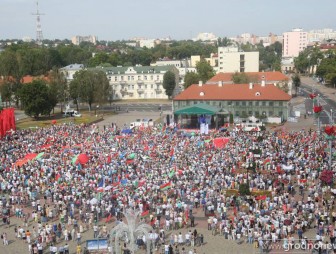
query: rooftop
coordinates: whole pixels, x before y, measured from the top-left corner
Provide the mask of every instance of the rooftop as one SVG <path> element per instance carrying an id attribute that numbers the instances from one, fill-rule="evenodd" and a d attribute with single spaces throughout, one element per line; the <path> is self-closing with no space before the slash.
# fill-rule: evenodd
<path id="1" fill-rule="evenodd" d="M 209 100 L 240 101 L 289 101 L 292 97 L 277 87 L 273 85 L 267 85 L 263 86 L 259 84 L 228 84 L 221 86 L 213 84 L 209 84 L 203 85 L 194 84 L 189 87 L 181 93 L 174 98 L 175 101 L 185 100 L 204 101 Z"/>

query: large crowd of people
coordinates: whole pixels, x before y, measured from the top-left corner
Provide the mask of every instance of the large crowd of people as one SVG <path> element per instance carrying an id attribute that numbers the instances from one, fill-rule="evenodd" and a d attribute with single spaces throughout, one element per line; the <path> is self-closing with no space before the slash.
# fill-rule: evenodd
<path id="1" fill-rule="evenodd" d="M 68 241 L 78 242 L 77 253 L 81 253 L 82 233 L 92 229 L 92 238 L 108 237 L 112 220 L 118 222 L 124 220 L 122 212 L 129 208 L 141 210 L 143 220 L 154 227 L 149 239 L 136 239 L 139 246 L 148 241 L 153 241 L 153 249 L 163 249 L 165 253 L 197 253 L 194 247 L 204 243 L 203 235 L 198 233 L 195 224 L 195 214 L 203 211 L 202 215 L 207 217 L 208 230 L 215 236 L 263 249 L 276 244 L 291 249 L 297 241 L 308 248 L 318 242 L 323 249 L 322 243 L 334 243 L 336 235 L 333 187 L 320 180 L 321 171 L 329 169 L 326 139 L 314 131 L 289 132 L 285 130 L 254 132 L 245 132 L 241 130 L 228 130 L 224 132 L 212 132 L 208 135 L 186 132 L 173 127 L 163 127 L 139 128 L 130 132 L 125 132 L 113 124 L 100 130 L 97 126 L 66 124 L 31 130 L 18 131 L 0 140 L 0 179 L 2 196 L 0 202 L 4 224 L 10 225 L 12 216 L 22 219 L 22 224 L 14 228 L 16 237 L 26 242 L 30 253 L 42 253 L 47 246 L 59 246 L 58 253 L 69 253 Z M 251 195 L 237 195 L 243 184 L 251 191 Z M 228 141 L 218 146 L 213 140 L 222 138 Z M 120 248 L 127 254 L 128 249 L 126 241 Z M 310 241 L 306 234 L 313 230 L 315 235 Z M 9 243 L 5 232 L 2 236 L 4 245 Z M 187 234 L 179 232 L 187 226 Z M 173 232 L 167 237 L 166 232 Z"/>

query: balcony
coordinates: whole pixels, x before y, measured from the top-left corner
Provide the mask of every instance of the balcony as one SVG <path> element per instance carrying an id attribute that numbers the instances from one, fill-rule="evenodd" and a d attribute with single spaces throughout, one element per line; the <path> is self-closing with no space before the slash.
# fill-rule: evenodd
<path id="1" fill-rule="evenodd" d="M 158 93 L 162 93 L 162 89 L 158 88 L 160 89 L 155 89 L 155 92 Z"/>
<path id="2" fill-rule="evenodd" d="M 161 81 L 159 80 L 155 80 L 156 85 L 157 84 L 161 84 Z"/>
<path id="3" fill-rule="evenodd" d="M 123 88 L 119 91 L 123 94 L 126 94 L 128 92 L 127 88 Z"/>
<path id="4" fill-rule="evenodd" d="M 126 85 L 126 81 L 120 81 L 120 85 Z"/>
<path id="5" fill-rule="evenodd" d="M 139 94 L 142 93 L 144 93 L 144 89 L 142 88 L 138 88 L 137 91 Z"/>
<path id="6" fill-rule="evenodd" d="M 137 84 L 143 84 L 145 82 L 142 80 L 137 80 Z"/>

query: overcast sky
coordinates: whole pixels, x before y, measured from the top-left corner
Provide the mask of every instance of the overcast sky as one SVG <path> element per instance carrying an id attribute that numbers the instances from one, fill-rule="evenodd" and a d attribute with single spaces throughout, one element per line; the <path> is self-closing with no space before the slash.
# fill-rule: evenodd
<path id="1" fill-rule="evenodd" d="M 128 39 L 134 37 L 160 38 L 169 36 L 173 39 L 191 39 L 201 32 L 211 32 L 220 37 L 229 36 L 235 36 L 242 33 L 252 33 L 258 35 L 266 35 L 271 32 L 276 34 L 280 34 L 293 28 L 302 28 L 308 31 L 312 29 L 329 28 L 336 30 L 336 0 L 284 0 L 280 1 L 272 0 L 39 0 L 39 12 L 46 14 L 40 17 L 44 39 L 70 39 L 75 35 L 97 35 L 99 40 L 115 40 Z M 0 0 L 0 39 L 20 39 L 27 37 L 36 38 L 36 17 L 30 14 L 36 12 L 36 0 Z"/>

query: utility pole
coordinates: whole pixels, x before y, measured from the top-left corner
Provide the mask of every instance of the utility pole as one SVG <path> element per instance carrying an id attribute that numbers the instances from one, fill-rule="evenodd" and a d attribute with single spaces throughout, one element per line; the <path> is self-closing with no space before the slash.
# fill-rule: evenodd
<path id="1" fill-rule="evenodd" d="M 328 139 L 329 149 L 329 169 L 332 170 L 332 158 L 333 154 L 332 153 L 332 145 L 333 141 L 335 138 L 335 136 L 333 135 L 326 135 L 327 139 Z M 330 109 L 330 113 L 326 111 L 325 111 L 329 118 L 329 122 L 332 127 L 334 123 L 333 120 L 333 111 L 334 110 Z"/>
<path id="2" fill-rule="evenodd" d="M 32 13 L 33 16 L 36 16 L 36 41 L 37 45 L 41 46 L 42 44 L 43 39 L 43 35 L 41 26 L 40 17 L 42 15 L 46 15 L 44 14 L 39 12 L 38 4 L 38 0 L 36 3 L 36 13 Z"/>

